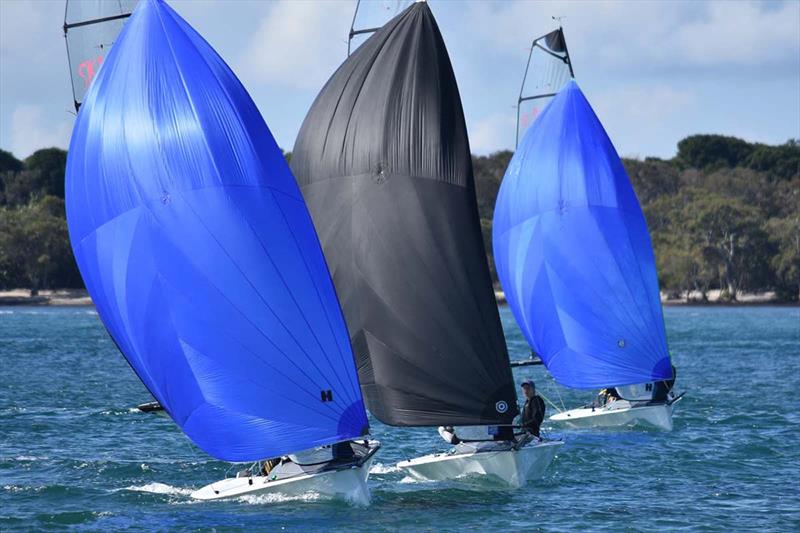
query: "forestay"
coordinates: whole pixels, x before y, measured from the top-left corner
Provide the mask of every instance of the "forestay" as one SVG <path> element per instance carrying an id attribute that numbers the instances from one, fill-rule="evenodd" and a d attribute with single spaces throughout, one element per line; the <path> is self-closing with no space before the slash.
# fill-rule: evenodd
<path id="1" fill-rule="evenodd" d="M 472 425 L 510 422 L 516 411 L 516 395 L 481 234 L 467 133 L 457 85 L 442 37 L 427 3 L 415 3 L 375 33 L 340 66 L 317 97 L 302 126 L 293 151 L 292 164 L 315 223 L 345 313 L 359 365 L 359 376 L 370 411 L 381 420 L 392 425 L 431 426 L 449 424 Z"/>
<path id="2" fill-rule="evenodd" d="M 70 146 L 66 182 L 67 216 L 71 240 L 80 271 L 106 328 L 142 381 L 187 435 L 208 454 L 223 460 L 246 462 L 361 436 L 368 428 L 345 324 L 310 216 L 290 170 L 251 98 L 226 64 L 192 28 L 161 0 L 144 0 L 130 18 L 96 78 L 79 113 Z"/>
<path id="3" fill-rule="evenodd" d="M 136 6 L 139 0 L 67 0 L 65 8 L 64 34 L 66 41 L 69 66 L 75 106 L 77 111 L 83 101 L 88 89 L 129 16 Z"/>
<path id="4" fill-rule="evenodd" d="M 524 137 L 507 170 L 498 195 L 493 222 L 494 259 L 509 304 L 527 340 L 558 382 L 569 387 L 588 388 L 643 383 L 670 378 L 671 374 L 654 257 L 644 217 L 623 165 L 606 133 L 575 81 L 571 81 L 550 103 Z"/>

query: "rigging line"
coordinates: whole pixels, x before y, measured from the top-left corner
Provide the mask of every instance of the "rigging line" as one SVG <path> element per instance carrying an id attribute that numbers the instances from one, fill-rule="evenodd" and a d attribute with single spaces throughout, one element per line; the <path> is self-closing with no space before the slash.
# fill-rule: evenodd
<path id="1" fill-rule="evenodd" d="M 566 407 L 562 396 L 560 392 L 560 388 L 551 374 L 551 379 L 552 379 L 555 386 L 555 389 L 559 398 L 559 400 L 561 404 L 564 411 L 566 410 Z"/>
<path id="2" fill-rule="evenodd" d="M 559 412 L 563 412 L 557 405 L 548 398 L 542 393 L 542 392 L 538 391 L 536 393 L 549 403 L 549 404 Z"/>

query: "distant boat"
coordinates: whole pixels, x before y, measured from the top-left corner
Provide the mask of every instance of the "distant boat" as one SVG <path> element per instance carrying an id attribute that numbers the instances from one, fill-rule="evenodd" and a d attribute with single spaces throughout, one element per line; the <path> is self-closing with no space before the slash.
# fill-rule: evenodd
<path id="1" fill-rule="evenodd" d="M 669 431 L 672 427 L 672 409 L 677 398 L 668 390 L 673 375 L 662 313 L 654 255 L 642 211 L 623 165 L 607 135 L 574 79 L 561 29 L 557 35 L 548 34 L 549 56 L 561 49 L 570 76 L 542 91 L 542 98 L 551 100 L 541 111 L 537 111 L 508 167 L 497 198 L 493 223 L 493 244 L 496 267 L 509 305 L 527 340 L 557 382 L 572 388 L 608 388 L 609 394 L 601 402 L 553 415 L 550 420 L 578 427 L 617 426 L 646 423 Z"/>
<path id="2" fill-rule="evenodd" d="M 306 205 L 281 152 L 249 95 L 231 70 L 202 37 L 161 0 L 142 0 L 127 22 L 95 77 L 78 114 L 69 151 L 66 180 L 66 207 L 71 243 L 83 278 L 107 330 L 137 375 L 182 431 L 207 454 L 224 461 L 254 463 L 235 477 L 207 485 L 191 495 L 198 499 L 216 499 L 258 493 L 315 491 L 328 496 L 368 502 L 367 476 L 378 442 L 365 440 L 369 427 L 344 320 Z"/>
<path id="3" fill-rule="evenodd" d="M 510 426 L 517 412 L 516 392 L 482 241 L 468 139 L 457 85 L 441 34 L 427 3 L 415 3 L 384 25 L 355 50 L 326 83 L 304 121 L 293 150 L 292 165 L 317 228 L 350 331 L 367 406 L 380 421 L 393 426 Z M 437 454 L 402 462 L 397 466 L 417 478 L 443 479 L 473 474 L 490 474 L 515 487 L 543 473 L 561 442 L 496 442 L 484 427 L 482 442 L 456 447 L 447 454 Z"/>

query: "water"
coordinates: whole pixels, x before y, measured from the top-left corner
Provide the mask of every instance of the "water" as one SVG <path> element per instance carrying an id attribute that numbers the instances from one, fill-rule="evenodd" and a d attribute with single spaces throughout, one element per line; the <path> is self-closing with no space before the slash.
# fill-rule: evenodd
<path id="1" fill-rule="evenodd" d="M 452 484 L 410 482 L 392 467 L 396 461 L 446 447 L 431 430 L 389 428 L 374 421 L 373 433 L 385 443 L 371 475 L 372 505 L 368 508 L 317 500 L 312 494 L 297 500 L 260 498 L 210 503 L 192 502 L 189 491 L 223 476 L 229 467 L 195 450 L 167 418 L 135 412 L 131 407 L 150 398 L 105 333 L 94 311 L 88 308 L 0 308 L 0 529 L 50 529 L 109 530 L 131 528 L 152 531 L 176 529 L 267 530 L 456 531 L 466 529 L 546 530 L 690 529 L 695 530 L 763 529 L 798 530 L 800 526 L 800 377 L 800 311 L 796 308 L 682 308 L 667 308 L 666 319 L 671 348 L 679 372 L 677 389 L 689 391 L 677 408 L 673 433 L 638 431 L 560 431 L 547 427 L 550 436 L 562 436 L 567 442 L 544 478 L 518 491 L 471 492 Z M 590 394 L 556 388 L 539 367 L 517 369 L 517 378 L 533 377 L 547 396 L 571 406 L 586 401 Z M 514 358 L 526 358 L 527 348 L 506 307 L 501 311 Z"/>

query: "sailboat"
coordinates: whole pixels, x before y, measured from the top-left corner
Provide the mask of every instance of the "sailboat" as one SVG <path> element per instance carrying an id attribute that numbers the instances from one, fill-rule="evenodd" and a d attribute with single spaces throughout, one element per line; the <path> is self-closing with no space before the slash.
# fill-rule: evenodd
<path id="1" fill-rule="evenodd" d="M 235 477 L 212 483 L 191 494 L 195 498 L 205 500 L 264 493 L 292 494 L 311 490 L 325 496 L 368 502 L 367 475 L 379 442 L 366 439 L 369 427 L 344 318 L 306 205 L 281 152 L 251 98 L 231 70 L 203 38 L 162 0 L 142 0 L 129 18 L 95 77 L 78 112 L 67 161 L 66 204 L 70 239 L 80 272 L 106 329 L 138 377 L 183 432 L 204 452 L 222 461 L 254 463 Z"/>
<path id="2" fill-rule="evenodd" d="M 517 413 L 516 392 L 481 235 L 467 133 L 457 85 L 442 37 L 427 3 L 414 3 L 361 43 L 330 78 L 308 111 L 294 147 L 291 163 L 316 226 L 343 309 L 358 363 L 360 381 L 369 411 L 382 422 L 392 426 L 509 426 Z M 446 479 L 474 474 L 490 475 L 515 487 L 543 473 L 561 442 L 495 442 L 485 427 L 481 442 L 452 448 L 449 453 L 430 455 L 398 463 L 401 470 L 420 479 Z"/>
<path id="3" fill-rule="evenodd" d="M 536 111 L 508 167 L 497 198 L 493 222 L 493 247 L 497 272 L 513 314 L 527 340 L 557 382 L 571 388 L 607 388 L 608 394 L 599 402 L 553 415 L 549 420 L 575 427 L 649 425 L 671 431 L 673 405 L 680 398 L 669 391 L 674 373 L 667 344 L 653 250 L 643 214 L 624 167 L 604 129 L 573 77 L 561 29 L 538 46 L 569 67 L 568 76 L 562 75 L 563 88 L 550 86 L 539 97 L 551 101 Z"/>

